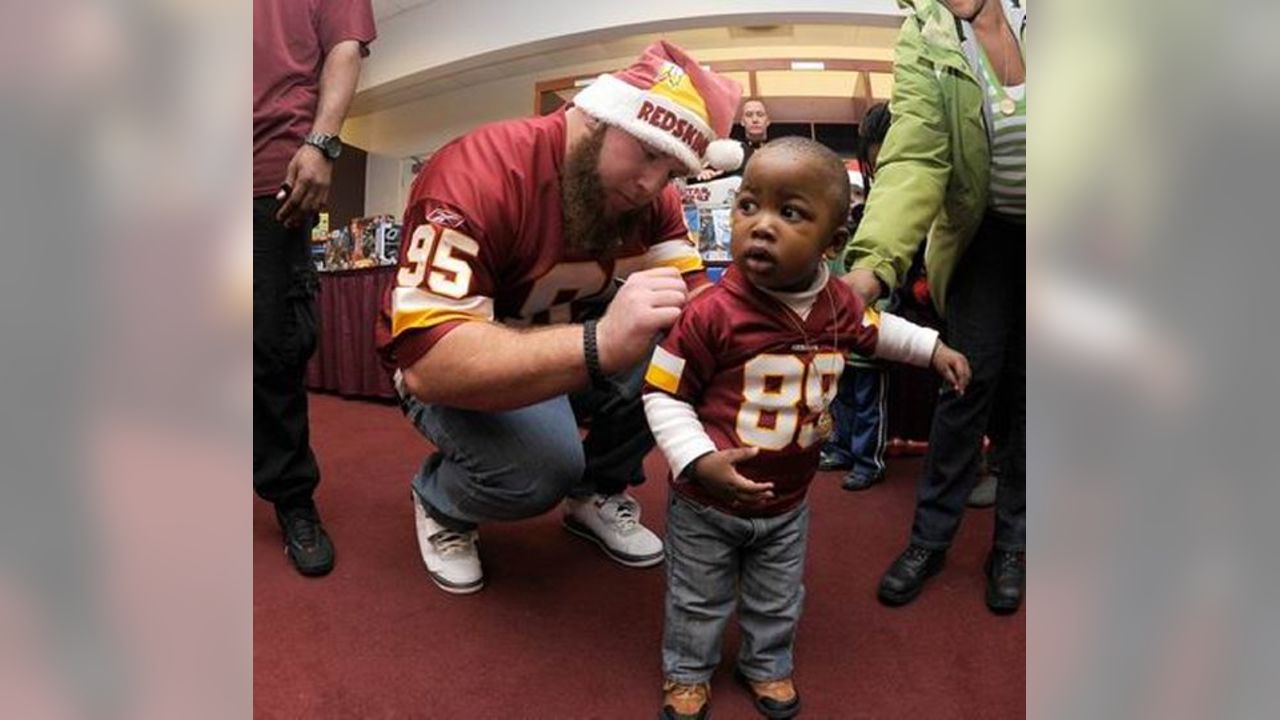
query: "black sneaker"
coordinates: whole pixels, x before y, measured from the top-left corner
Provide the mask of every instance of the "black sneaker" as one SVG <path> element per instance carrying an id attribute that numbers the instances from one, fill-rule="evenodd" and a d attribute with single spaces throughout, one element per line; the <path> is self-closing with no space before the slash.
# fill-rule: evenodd
<path id="1" fill-rule="evenodd" d="M 988 608 L 995 614 L 1010 614 L 1017 611 L 1021 604 L 1025 585 L 1025 553 L 993 550 L 986 561 L 986 572 L 988 581 L 985 598 Z"/>
<path id="2" fill-rule="evenodd" d="M 941 571 L 945 563 L 946 550 L 931 550 L 912 544 L 896 558 L 894 562 L 882 578 L 878 591 L 878 598 L 884 605 L 899 606 L 909 603 L 919 595 L 926 580 Z"/>
<path id="3" fill-rule="evenodd" d="M 333 569 L 335 552 L 333 545 L 322 525 L 314 504 L 289 508 L 276 508 L 276 516 L 283 533 L 286 553 L 297 570 L 304 576 L 322 576 L 327 574 Z"/>
<path id="4" fill-rule="evenodd" d="M 844 479 L 841 486 L 843 490 L 854 491 L 859 491 L 866 490 L 885 479 L 883 474 L 868 474 L 858 473 L 851 471 Z"/>

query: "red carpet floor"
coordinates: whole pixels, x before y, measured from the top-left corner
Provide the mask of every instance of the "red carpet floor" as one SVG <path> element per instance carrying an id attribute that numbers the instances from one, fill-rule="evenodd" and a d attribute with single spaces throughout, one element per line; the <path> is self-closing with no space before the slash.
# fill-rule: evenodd
<path id="1" fill-rule="evenodd" d="M 262 718 L 654 718 L 660 706 L 663 572 L 622 568 L 606 559 L 596 547 L 561 530 L 556 513 L 513 524 L 485 526 L 480 537 L 488 584 L 479 594 L 457 597 L 439 591 L 427 577 L 417 552 L 408 482 L 429 447 L 394 407 L 312 395 L 313 442 L 324 473 L 317 499 L 338 551 L 336 570 L 324 579 L 304 579 L 287 566 L 270 506 L 254 500 L 254 716 Z M 1017 718 L 1025 716 L 1025 612 L 996 618 L 984 608 L 981 567 L 992 532 L 992 510 L 969 511 L 945 568 L 914 604 L 897 610 L 879 606 L 874 592 L 879 576 L 906 541 L 919 459 L 893 460 L 887 482 L 863 493 L 841 491 L 838 473 L 820 473 L 811 494 L 813 509 L 805 613 L 798 632 L 796 678 L 807 718 Z M 731 681 L 737 634 L 730 632 L 712 689 L 715 719 L 757 718 L 746 694 Z M 650 481 L 636 490 L 650 528 L 662 533 L 665 462 L 655 453 L 646 461 Z"/>

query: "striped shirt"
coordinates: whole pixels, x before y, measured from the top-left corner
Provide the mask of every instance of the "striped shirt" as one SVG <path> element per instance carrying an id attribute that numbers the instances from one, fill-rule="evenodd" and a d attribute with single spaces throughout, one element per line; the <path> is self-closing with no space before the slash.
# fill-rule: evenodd
<path id="1" fill-rule="evenodd" d="M 1026 85 L 1002 86 L 983 50 L 979 55 L 987 87 L 990 116 L 993 120 L 989 195 L 991 209 L 1004 216 L 1021 221 L 1025 221 L 1026 191 Z M 1014 102 L 1014 113 L 1006 115 L 1000 107 L 1006 97 Z"/>

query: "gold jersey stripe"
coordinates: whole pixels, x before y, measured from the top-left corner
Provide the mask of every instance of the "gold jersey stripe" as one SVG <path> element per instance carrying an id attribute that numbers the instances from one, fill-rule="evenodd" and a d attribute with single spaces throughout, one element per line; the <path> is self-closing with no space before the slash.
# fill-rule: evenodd
<path id="1" fill-rule="evenodd" d="M 864 325 L 871 327 L 878 327 L 881 321 L 879 312 L 873 307 L 865 307 L 863 321 Z"/>
<path id="2" fill-rule="evenodd" d="M 392 334 L 397 337 L 406 330 L 415 329 L 427 329 L 451 321 L 488 321 L 488 317 L 479 314 L 445 309 L 424 309 L 407 312 L 397 312 L 393 314 Z"/>
<path id="3" fill-rule="evenodd" d="M 645 377 L 648 383 L 673 395 L 678 393 L 680 381 L 685 365 L 685 360 L 667 351 L 660 346 L 655 348 L 653 356 Z"/>
<path id="4" fill-rule="evenodd" d="M 671 374 L 664 369 L 651 363 L 645 375 L 646 382 L 670 394 L 674 395 L 678 393 L 679 383 L 679 378 Z"/>
<path id="5" fill-rule="evenodd" d="M 691 272 L 703 269 L 703 264 L 700 257 L 694 256 L 686 256 L 684 257 L 673 257 L 656 262 L 654 267 L 672 267 L 683 273 Z"/>

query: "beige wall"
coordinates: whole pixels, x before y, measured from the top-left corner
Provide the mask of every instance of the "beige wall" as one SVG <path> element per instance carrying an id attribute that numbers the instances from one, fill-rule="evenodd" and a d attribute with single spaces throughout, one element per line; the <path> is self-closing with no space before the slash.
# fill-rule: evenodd
<path id="1" fill-rule="evenodd" d="M 400 185 L 401 158 L 369 152 L 367 159 L 367 164 L 365 191 L 365 215 L 389 214 L 398 218 L 402 216 L 404 200 Z"/>
<path id="2" fill-rule="evenodd" d="M 404 192 L 400 161 L 412 155 L 427 155 L 450 140 L 482 124 L 531 114 L 534 106 L 534 87 L 539 81 L 611 71 L 632 62 L 635 52 L 629 49 L 626 55 L 600 55 L 600 50 L 618 50 L 619 42 L 590 46 L 597 51 L 595 59 L 492 80 L 457 89 L 440 91 L 427 97 L 351 117 L 343 129 L 344 140 L 371 153 L 366 179 L 366 206 L 368 214 L 386 212 L 401 215 Z M 891 60 L 894 28 L 857 28 L 856 35 L 835 26 L 824 28 L 811 26 L 807 31 L 800 25 L 795 38 L 831 42 L 833 37 L 855 37 L 866 42 L 843 44 L 805 44 L 776 40 L 770 44 L 686 48 L 702 61 L 778 58 L 805 58 Z M 704 37 L 697 31 L 671 33 L 675 42 L 695 41 Z M 815 88 L 823 83 L 815 74 Z"/>

